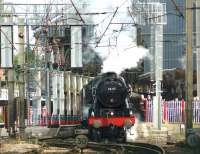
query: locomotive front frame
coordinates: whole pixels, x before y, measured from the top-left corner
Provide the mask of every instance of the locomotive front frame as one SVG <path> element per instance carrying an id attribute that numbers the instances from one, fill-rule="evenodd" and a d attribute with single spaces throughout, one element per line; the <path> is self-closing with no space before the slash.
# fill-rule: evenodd
<path id="1" fill-rule="evenodd" d="M 87 91 L 90 92 L 88 96 L 90 96 L 89 99 L 91 104 L 88 112 L 87 123 L 87 127 L 89 130 L 89 135 L 91 139 L 96 140 L 107 137 L 108 138 L 126 138 L 126 130 L 132 127 L 135 123 L 135 117 L 128 104 L 128 87 L 122 77 L 117 76 L 116 74 L 105 74 L 100 77 L 99 77 L 92 82 L 90 84 L 90 90 Z M 106 98 L 104 98 L 100 100 L 98 100 L 98 95 L 96 91 L 101 83 L 107 81 L 112 81 L 111 86 L 110 87 L 108 82 L 108 87 L 106 87 L 111 94 L 112 94 L 112 90 L 116 90 L 116 89 L 112 83 L 114 84 L 120 88 L 122 91 L 127 93 L 126 97 L 118 97 L 121 98 L 125 98 L 121 100 L 117 100 L 118 103 L 119 101 L 119 105 L 111 106 L 106 106 L 106 103 L 102 101 Z M 119 87 L 119 84 L 124 87 Z M 82 99 L 85 101 L 85 98 Z M 116 92 L 115 95 L 116 97 Z"/>

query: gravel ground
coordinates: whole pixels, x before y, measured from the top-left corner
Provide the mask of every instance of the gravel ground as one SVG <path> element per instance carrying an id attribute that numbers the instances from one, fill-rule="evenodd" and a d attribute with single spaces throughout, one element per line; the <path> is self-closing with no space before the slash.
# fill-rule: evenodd
<path id="1" fill-rule="evenodd" d="M 39 145 L 32 144 L 28 144 L 25 143 L 21 144 L 2 144 L 0 148 L 0 153 L 13 154 L 17 154 L 32 153 L 39 153 L 41 149 Z"/>
<path id="2" fill-rule="evenodd" d="M 186 145 L 182 143 L 176 143 L 178 144 L 167 145 L 163 146 L 164 150 L 165 148 L 166 154 L 200 154 L 200 151 L 198 151 L 193 148 L 189 147 Z"/>
<path id="3" fill-rule="evenodd" d="M 44 148 L 42 151 L 40 146 L 35 144 L 29 144 L 23 143 L 25 144 L 2 144 L 0 148 L 0 153 L 13 154 L 13 153 L 16 154 L 33 153 L 40 153 L 45 154 L 50 153 L 54 154 L 55 153 L 69 153 L 70 150 L 66 148 L 62 148 L 54 147 Z M 166 153 L 167 154 L 200 154 L 200 152 L 195 151 L 194 148 L 191 148 L 183 144 L 174 144 L 170 145 L 164 145 L 163 148 L 165 149 Z M 90 151 L 83 151 L 86 153 L 91 153 L 92 151 L 88 150 Z M 77 153 L 79 153 L 78 151 Z"/>

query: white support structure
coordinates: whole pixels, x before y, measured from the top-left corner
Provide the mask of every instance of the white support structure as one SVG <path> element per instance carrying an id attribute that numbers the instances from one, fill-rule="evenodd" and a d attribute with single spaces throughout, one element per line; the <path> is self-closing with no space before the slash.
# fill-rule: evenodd
<path id="1" fill-rule="evenodd" d="M 60 105 L 60 115 L 64 115 L 64 106 L 65 108 L 64 102 L 64 98 L 65 100 L 64 95 L 64 72 L 59 72 L 59 80 L 58 81 L 59 85 L 60 89 L 59 87 L 60 90 L 59 91 Z"/>
<path id="2" fill-rule="evenodd" d="M 72 77 L 72 81 L 73 95 L 72 101 L 73 111 L 73 115 L 77 115 L 77 96 L 76 98 L 77 92 L 77 88 L 76 75 L 75 75 L 73 76 Z"/>
<path id="3" fill-rule="evenodd" d="M 77 96 L 78 96 L 77 100 L 78 104 L 77 102 L 78 108 L 78 113 L 81 113 L 82 109 L 81 111 L 81 105 L 80 96 L 81 98 L 80 92 L 83 86 L 83 80 L 82 76 L 78 76 L 78 92 L 79 92 Z"/>
<path id="4" fill-rule="evenodd" d="M 1 44 L 0 45 L 0 53 L 1 57 L 0 58 L 1 58 L 0 63 L 1 61 L 0 66 L 2 68 L 12 68 L 13 66 L 13 44 L 12 46 L 13 42 L 13 26 L 1 26 L 0 37 Z"/>
<path id="5" fill-rule="evenodd" d="M 162 90 L 161 89 L 161 83 L 163 79 L 163 25 L 155 25 L 155 30 L 154 34 L 152 33 L 151 35 L 155 35 L 155 40 L 154 59 L 155 69 L 154 67 L 155 73 L 155 74 L 156 94 L 155 98 L 153 99 L 154 103 L 153 115 L 153 119 L 154 127 L 158 129 L 161 129 L 162 120 L 162 116 L 161 111 L 162 113 L 161 102 L 162 104 L 161 94 Z"/>
<path id="6" fill-rule="evenodd" d="M 53 71 L 52 74 L 52 82 L 53 96 L 53 115 L 57 115 L 58 107 L 58 98 L 57 89 L 58 91 L 57 82 L 57 71 Z"/>
<path id="7" fill-rule="evenodd" d="M 155 30 L 155 26 L 151 26 L 151 33 L 150 38 L 151 42 L 150 40 L 150 46 L 149 51 L 151 56 L 150 59 L 150 64 L 151 78 L 150 76 L 151 80 L 151 81 L 155 81 L 155 59 L 154 61 L 155 55 L 155 34 L 154 36 Z"/>
<path id="8" fill-rule="evenodd" d="M 87 84 L 90 78 L 90 77 L 83 76 L 71 73 L 72 72 L 65 72 L 65 77 L 66 83 L 64 91 L 65 91 L 65 94 L 67 94 L 65 99 L 66 103 L 67 115 L 71 115 L 71 114 L 73 110 L 73 115 L 78 115 L 82 114 L 80 112 L 81 108 L 80 101 L 80 93 L 79 93 L 81 89 L 82 89 L 84 84 Z M 60 99 L 62 102 L 62 98 L 60 94 Z M 61 109 L 61 106 L 60 107 Z"/>
<path id="9" fill-rule="evenodd" d="M 161 113 L 161 85 L 163 78 L 163 73 L 162 75 L 163 69 L 163 25 L 167 24 L 166 7 L 166 3 L 161 3 L 156 1 L 154 2 L 143 2 L 143 3 L 138 1 L 136 4 L 137 9 L 133 9 L 133 14 L 137 15 L 136 16 L 137 22 L 141 25 L 145 25 L 147 24 L 151 26 L 151 40 L 150 53 L 152 57 L 151 58 L 151 80 L 155 81 L 155 87 L 156 85 L 155 91 L 156 95 L 153 98 L 154 107 L 153 110 L 153 119 L 154 127 L 159 130 L 161 129 L 162 120 Z"/>
<path id="10" fill-rule="evenodd" d="M 137 2 L 136 5 L 137 9 L 134 9 L 133 12 L 136 16 L 137 23 L 141 25 L 152 24 L 159 24 L 163 25 L 167 24 L 166 7 L 166 3 L 154 2 Z"/>
<path id="11" fill-rule="evenodd" d="M 71 67 L 74 68 L 79 68 L 83 66 L 82 61 L 82 27 L 80 26 L 71 26 Z"/>
<path id="12" fill-rule="evenodd" d="M 67 108 L 67 115 L 71 115 L 71 109 L 72 111 L 71 104 L 71 73 L 70 72 L 66 72 L 66 78 L 67 82 L 66 80 L 67 86 L 66 87 L 67 95 L 67 99 L 65 100 L 67 100 L 66 104 Z"/>
<path id="13" fill-rule="evenodd" d="M 37 71 L 36 78 L 37 85 L 36 87 L 36 91 L 34 96 L 32 96 L 32 102 L 33 118 L 33 125 L 39 125 L 41 113 L 41 71 Z"/>
<path id="14" fill-rule="evenodd" d="M 71 3 L 63 2 L 54 2 L 54 4 L 50 3 L 45 3 L 41 1 L 40 5 L 31 3 L 29 1 L 29 4 L 23 3 L 19 4 L 12 2 L 8 3 L 4 3 L 0 6 L 5 8 L 3 12 L 0 11 L 0 17 L 4 19 L 5 22 L 2 24 L 7 25 L 18 25 L 22 24 L 17 21 L 18 16 L 22 16 L 27 18 L 27 24 L 32 26 L 41 25 L 41 27 L 44 23 L 44 17 L 48 12 L 49 14 L 49 18 L 52 20 L 47 24 L 52 25 L 65 24 L 65 25 L 69 24 L 73 25 L 77 25 L 77 22 L 80 26 L 83 23 L 79 22 L 80 18 L 76 11 L 72 5 Z M 83 10 L 84 10 L 86 5 L 84 6 L 85 5 L 78 3 L 80 4 L 76 4 L 77 8 Z M 68 20 L 62 20 L 63 16 L 68 18 Z M 47 6 L 51 6 L 50 10 L 47 9 Z M 9 18 L 13 18 L 13 20 L 9 22 Z"/>

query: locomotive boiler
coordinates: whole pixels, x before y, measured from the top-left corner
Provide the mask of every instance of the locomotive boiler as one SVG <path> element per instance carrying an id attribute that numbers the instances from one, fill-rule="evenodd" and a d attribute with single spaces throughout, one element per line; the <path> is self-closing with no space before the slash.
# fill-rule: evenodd
<path id="1" fill-rule="evenodd" d="M 101 140 L 102 138 L 115 139 L 126 139 L 126 130 L 133 126 L 135 122 L 135 118 L 131 109 L 129 106 L 129 88 L 123 78 L 112 72 L 108 72 L 100 75 L 96 77 L 83 87 L 81 99 L 83 106 L 83 118 L 85 122 L 85 127 L 88 127 L 89 137 L 94 140 Z"/>

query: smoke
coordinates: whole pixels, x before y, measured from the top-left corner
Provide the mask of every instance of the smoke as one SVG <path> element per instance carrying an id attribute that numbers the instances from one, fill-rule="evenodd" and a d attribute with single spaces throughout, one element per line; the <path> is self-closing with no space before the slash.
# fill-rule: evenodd
<path id="1" fill-rule="evenodd" d="M 100 56 L 99 57 L 98 53 L 97 53 L 93 50 L 94 49 L 89 46 L 88 46 L 84 49 L 85 51 L 83 53 L 83 58 L 82 56 L 83 62 L 83 64 L 97 64 L 102 65 L 102 60 Z"/>
<path id="2" fill-rule="evenodd" d="M 102 72 L 106 72 L 111 71 L 119 73 L 125 69 L 135 67 L 137 66 L 137 62 L 146 55 L 148 50 L 142 47 L 137 47 L 135 41 L 136 43 L 136 29 L 134 24 L 112 24 L 108 25 L 111 20 L 112 20 L 112 23 L 134 23 L 133 18 L 128 14 L 128 9 L 131 5 L 129 1 L 113 0 L 108 1 L 106 0 L 100 0 L 102 1 L 95 0 L 91 5 L 91 11 L 96 7 L 96 12 L 103 12 L 107 11 L 112 13 L 99 16 L 97 18 L 93 18 L 94 23 L 100 23 L 96 29 L 96 34 L 97 42 L 100 40 L 97 47 L 93 47 L 96 52 L 102 57 L 103 61 L 103 68 Z M 112 19 L 113 15 L 116 10 L 116 7 L 119 7 L 116 14 L 113 19 Z M 102 34 L 105 32 L 104 36 Z"/>
<path id="3" fill-rule="evenodd" d="M 141 122 L 140 120 L 141 118 L 139 114 L 135 114 L 136 119 L 135 120 L 135 125 L 128 130 L 127 130 L 126 134 L 127 136 L 127 141 L 130 142 L 140 141 L 140 139 L 142 139 L 146 138 L 150 136 L 150 130 L 147 126 L 146 123 Z"/>
<path id="4" fill-rule="evenodd" d="M 123 34 L 122 35 L 119 39 L 119 42 L 115 49 L 111 50 L 110 53 L 103 63 L 103 72 L 112 71 L 113 71 L 119 74 L 122 71 L 127 68 L 135 67 L 137 66 L 137 62 L 146 55 L 147 51 L 148 50 L 141 47 L 137 47 L 127 35 Z"/>

